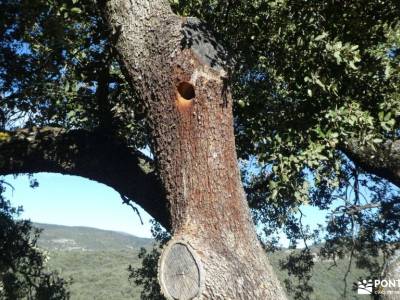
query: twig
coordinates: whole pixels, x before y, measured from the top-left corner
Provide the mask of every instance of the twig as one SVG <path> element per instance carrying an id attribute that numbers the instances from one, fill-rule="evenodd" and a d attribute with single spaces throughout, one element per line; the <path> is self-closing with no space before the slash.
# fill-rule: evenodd
<path id="1" fill-rule="evenodd" d="M 120 194 L 121 200 L 122 198 L 122 203 L 127 205 L 131 207 L 138 216 L 142 225 L 144 225 L 144 223 L 141 216 L 139 211 L 137 207 L 132 204 L 130 199 L 124 195 Z"/>

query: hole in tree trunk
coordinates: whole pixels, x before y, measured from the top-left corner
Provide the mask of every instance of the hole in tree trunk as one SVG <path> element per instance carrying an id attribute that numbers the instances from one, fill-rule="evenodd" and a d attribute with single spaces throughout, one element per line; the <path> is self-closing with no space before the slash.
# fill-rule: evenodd
<path id="1" fill-rule="evenodd" d="M 185 100 L 191 100 L 195 97 L 195 93 L 194 86 L 191 84 L 187 82 L 182 82 L 177 86 L 177 90 L 180 96 L 181 97 Z"/>

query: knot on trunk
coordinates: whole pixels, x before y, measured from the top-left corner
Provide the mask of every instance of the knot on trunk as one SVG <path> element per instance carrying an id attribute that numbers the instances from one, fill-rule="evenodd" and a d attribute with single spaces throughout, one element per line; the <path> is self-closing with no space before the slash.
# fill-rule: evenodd
<path id="1" fill-rule="evenodd" d="M 162 292 L 167 299 L 172 300 L 178 299 L 181 300 L 188 300 L 193 299 L 201 294 L 203 278 L 201 263 L 194 250 L 188 243 L 182 240 L 178 240 L 174 239 L 167 245 L 162 254 L 159 261 L 159 270 L 158 274 Z"/>

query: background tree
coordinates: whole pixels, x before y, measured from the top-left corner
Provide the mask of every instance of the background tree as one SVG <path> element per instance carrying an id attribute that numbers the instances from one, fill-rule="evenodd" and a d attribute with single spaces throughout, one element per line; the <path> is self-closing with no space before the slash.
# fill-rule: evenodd
<path id="1" fill-rule="evenodd" d="M 165 298 L 161 293 L 157 275 L 158 267 L 158 263 L 160 256 L 161 252 L 161 248 L 171 239 L 170 235 L 161 227 L 159 223 L 153 221 L 152 228 L 152 235 L 154 236 L 156 243 L 150 251 L 144 248 L 141 248 L 138 257 L 142 260 L 142 264 L 140 267 L 136 268 L 129 266 L 128 270 L 129 272 L 129 279 L 137 285 L 142 286 L 142 291 L 139 299 L 146 300 L 164 300 Z"/>
<path id="2" fill-rule="evenodd" d="M 42 300 L 49 299 L 56 300 L 69 299 L 69 295 L 68 288 L 69 282 L 59 277 L 56 273 L 48 271 L 45 266 L 46 260 L 46 254 L 37 248 L 37 240 L 40 234 L 40 230 L 33 228 L 30 221 L 22 220 L 18 218 L 23 208 L 13 208 L 8 201 L 3 196 L 6 185 L 3 181 L 0 181 L 0 236 L 2 237 L 0 241 L 0 299 L 35 299 Z"/>
<path id="3" fill-rule="evenodd" d="M 245 187 L 255 221 L 264 231 L 262 238 L 269 249 L 276 241 L 274 234 L 279 229 L 287 235 L 293 248 L 299 241 L 324 236 L 326 241 L 321 254 L 335 258 L 350 255 L 351 261 L 370 269 L 373 274 L 379 274 L 382 265 L 377 256 L 383 253 L 385 258 L 391 255 L 398 245 L 399 153 L 399 59 L 400 38 L 398 1 L 284 1 L 183 1 L 170 1 L 174 11 L 183 16 L 195 16 L 205 21 L 225 48 L 232 63 L 227 76 L 234 99 L 235 131 L 238 155 L 242 162 Z M 166 209 L 165 192 L 160 185 L 153 161 L 137 151 L 148 146 L 157 159 L 157 154 L 150 140 L 148 123 L 138 97 L 117 57 L 114 45 L 118 35 L 111 35 L 97 6 L 85 1 L 36 1 L 2 1 L 1 6 L 1 81 L 2 133 L 0 150 L 2 174 L 46 171 L 83 176 L 104 183 L 116 189 L 127 199 L 133 199 L 169 229 L 170 212 Z M 329 216 L 322 232 L 316 234 L 303 226 L 305 205 L 316 207 Z M 282 265 L 294 269 L 302 264 L 294 257 Z M 309 258 L 307 246 L 302 257 Z"/>

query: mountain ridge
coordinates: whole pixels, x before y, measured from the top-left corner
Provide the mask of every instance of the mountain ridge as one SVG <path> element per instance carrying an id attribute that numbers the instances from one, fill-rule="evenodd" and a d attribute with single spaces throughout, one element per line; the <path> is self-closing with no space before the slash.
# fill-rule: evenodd
<path id="1" fill-rule="evenodd" d="M 38 241 L 38 246 L 46 249 L 47 250 L 72 250 L 95 251 L 108 251 L 128 249 L 138 249 L 142 247 L 148 248 L 152 246 L 154 242 L 154 239 L 138 237 L 129 233 L 107 230 L 84 226 L 68 226 L 55 224 L 37 223 L 33 223 L 33 226 L 43 230 Z"/>

